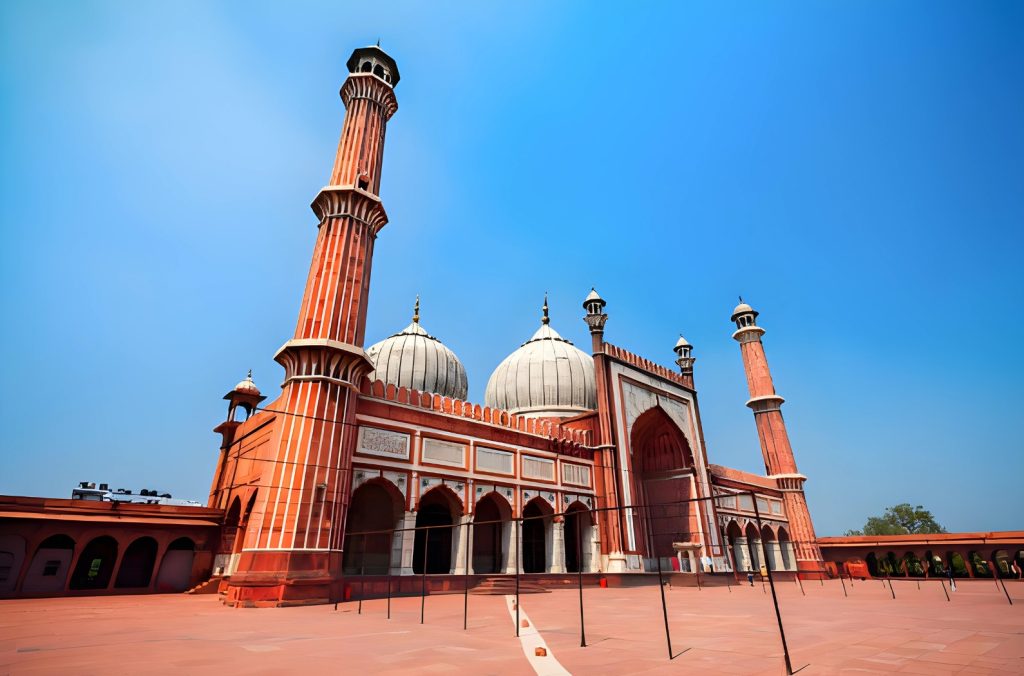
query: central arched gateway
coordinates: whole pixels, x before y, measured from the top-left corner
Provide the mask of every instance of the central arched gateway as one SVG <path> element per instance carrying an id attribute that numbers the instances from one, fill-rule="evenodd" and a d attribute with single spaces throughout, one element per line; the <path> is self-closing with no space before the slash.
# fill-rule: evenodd
<path id="1" fill-rule="evenodd" d="M 651 554 L 669 558 L 674 555 L 673 542 L 697 542 L 696 510 L 686 500 L 693 498 L 693 455 L 685 435 L 660 406 L 655 406 L 638 417 L 634 423 L 631 435 L 632 468 L 637 498 L 634 502 L 646 507 L 633 516 L 637 532 L 652 550 Z M 644 548 L 638 541 L 637 548 Z"/>

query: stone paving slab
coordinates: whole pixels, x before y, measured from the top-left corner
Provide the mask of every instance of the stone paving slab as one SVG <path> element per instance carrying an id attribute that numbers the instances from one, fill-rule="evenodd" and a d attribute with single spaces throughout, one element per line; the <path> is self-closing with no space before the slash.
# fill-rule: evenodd
<path id="1" fill-rule="evenodd" d="M 289 609 L 227 609 L 214 596 L 157 595 L 0 601 L 0 674 L 98 673 L 290 673 L 300 671 L 388 674 L 535 674 L 518 641 L 504 596 L 469 597 L 469 629 L 462 631 L 463 596 L 439 595 L 426 598 L 426 623 L 421 626 L 419 598 L 392 599 L 392 620 L 386 619 L 385 600 L 364 601 L 362 616 L 354 603 Z M 805 582 L 803 595 L 795 583 L 778 584 L 779 602 L 794 667 L 801 674 L 1024 674 L 1024 583 L 1012 582 L 1007 586 L 1017 603 L 1013 607 L 991 581 L 962 582 L 948 603 L 937 584 L 894 581 L 895 599 L 879 581 L 855 581 L 845 598 L 838 582 Z M 580 648 L 578 592 L 571 589 L 521 597 L 522 607 L 561 666 L 575 674 L 660 674 L 664 673 L 783 674 L 782 649 L 770 594 L 758 586 L 665 589 L 674 658 L 669 661 L 659 587 L 584 588 L 587 648 Z"/>

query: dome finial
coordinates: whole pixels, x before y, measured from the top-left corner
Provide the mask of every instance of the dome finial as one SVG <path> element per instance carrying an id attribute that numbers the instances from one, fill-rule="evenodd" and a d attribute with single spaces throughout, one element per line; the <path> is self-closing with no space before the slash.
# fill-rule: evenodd
<path id="1" fill-rule="evenodd" d="M 252 368 L 248 369 L 247 379 L 251 381 L 252 379 Z"/>
<path id="2" fill-rule="evenodd" d="M 412 319 L 413 322 L 418 324 L 420 317 L 420 298 L 418 294 L 417 294 L 414 307 L 414 313 Z"/>
<path id="3" fill-rule="evenodd" d="M 548 296 L 547 292 L 545 292 L 544 299 L 544 303 L 542 309 L 543 314 L 542 317 L 542 324 L 547 325 L 550 321 L 549 317 Z"/>

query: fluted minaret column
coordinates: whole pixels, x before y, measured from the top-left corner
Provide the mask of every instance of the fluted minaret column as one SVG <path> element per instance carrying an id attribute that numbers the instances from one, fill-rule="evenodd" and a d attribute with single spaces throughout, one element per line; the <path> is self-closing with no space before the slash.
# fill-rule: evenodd
<path id="1" fill-rule="evenodd" d="M 816 537 L 803 489 L 806 477 L 798 472 L 781 409 L 784 399 L 776 393 L 761 338 L 766 331 L 755 324 L 758 312 L 741 300 L 731 318 L 738 328 L 732 336 L 740 345 L 750 397 L 746 405 L 753 410 L 767 474 L 776 481 L 778 488 L 783 492 L 786 514 L 790 524 L 791 536 L 796 545 L 797 561 L 800 570 L 820 571 L 823 565 L 821 552 L 816 543 Z"/>
<path id="2" fill-rule="evenodd" d="M 318 233 L 294 335 L 274 357 L 286 369 L 275 432 L 276 450 L 265 464 L 257 503 L 252 516 L 237 574 L 232 576 L 229 603 L 279 605 L 330 601 L 340 594 L 342 549 L 351 483 L 351 467 L 356 439 L 356 392 L 361 379 L 373 369 L 363 347 L 374 240 L 388 220 L 378 195 L 386 124 L 398 108 L 393 89 L 399 79 L 397 65 L 379 46 L 356 49 L 347 63 L 350 74 L 339 92 L 346 109 L 337 155 L 327 184 L 310 205 L 318 219 Z"/>

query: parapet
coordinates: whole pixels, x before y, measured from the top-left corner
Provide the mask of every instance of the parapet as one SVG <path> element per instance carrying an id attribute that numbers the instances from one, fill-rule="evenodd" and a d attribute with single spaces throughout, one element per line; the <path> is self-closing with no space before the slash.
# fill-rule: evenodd
<path id="1" fill-rule="evenodd" d="M 360 387 L 361 394 L 395 403 L 429 410 L 439 414 L 473 420 L 486 424 L 495 425 L 526 434 L 543 437 L 559 445 L 560 452 L 573 453 L 593 446 L 592 430 L 570 428 L 544 418 L 530 418 L 513 414 L 506 410 L 484 406 L 448 397 L 384 383 L 383 381 L 364 378 Z"/>

